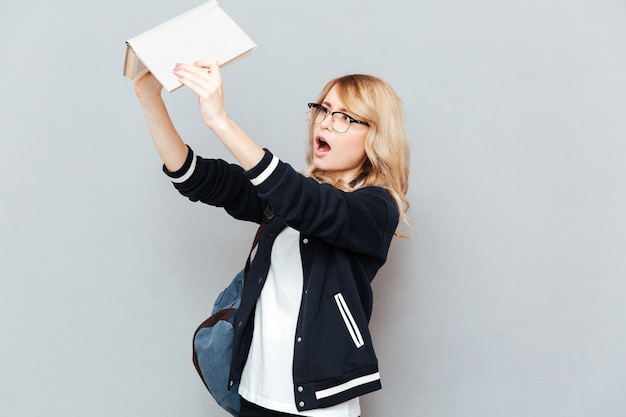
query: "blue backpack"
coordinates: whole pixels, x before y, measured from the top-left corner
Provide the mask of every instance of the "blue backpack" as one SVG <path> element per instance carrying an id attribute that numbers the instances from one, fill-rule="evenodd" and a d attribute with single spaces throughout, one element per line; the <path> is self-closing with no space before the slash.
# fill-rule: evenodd
<path id="1" fill-rule="evenodd" d="M 210 393 L 219 405 L 234 416 L 238 416 L 240 407 L 240 397 L 238 393 L 238 384 L 228 388 L 234 331 L 233 324 L 236 316 L 235 312 L 239 306 L 244 282 L 244 269 L 237 274 L 229 285 L 220 293 L 215 302 L 212 311 L 212 315 L 199 326 L 194 335 L 193 342 L 193 360 L 195 367 Z"/>
<path id="2" fill-rule="evenodd" d="M 193 362 L 197 371 L 210 393 L 218 404 L 235 417 L 239 416 L 240 404 L 240 397 L 238 391 L 239 383 L 229 387 L 229 379 L 234 333 L 233 326 L 241 299 L 243 288 L 249 271 L 251 254 L 259 242 L 263 229 L 272 217 L 270 210 L 266 209 L 263 222 L 258 228 L 244 269 L 239 272 L 225 289 L 220 293 L 215 302 L 210 317 L 199 326 L 194 334 L 193 341 Z"/>

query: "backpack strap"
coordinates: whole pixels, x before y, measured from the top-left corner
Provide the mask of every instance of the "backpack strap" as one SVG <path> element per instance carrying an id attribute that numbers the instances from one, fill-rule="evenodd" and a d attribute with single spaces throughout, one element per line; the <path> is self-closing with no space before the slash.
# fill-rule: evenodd
<path id="1" fill-rule="evenodd" d="M 251 262 L 251 257 L 254 250 L 258 245 L 262 234 L 266 226 L 272 219 L 273 215 L 269 206 L 264 210 L 263 216 L 263 220 L 256 232 L 249 254 L 245 265 L 244 272 L 244 287 L 247 280 Z"/>

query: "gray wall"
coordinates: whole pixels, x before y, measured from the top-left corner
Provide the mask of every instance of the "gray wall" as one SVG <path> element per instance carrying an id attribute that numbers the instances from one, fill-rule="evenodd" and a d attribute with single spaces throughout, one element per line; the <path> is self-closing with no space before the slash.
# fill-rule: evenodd
<path id="1" fill-rule="evenodd" d="M 349 72 L 374 73 L 390 81 L 405 103 L 412 146 L 411 198 L 414 238 L 394 241 L 388 262 L 375 281 L 376 302 L 372 325 L 379 353 L 384 389 L 363 399 L 363 416 L 485 417 L 624 416 L 626 412 L 626 217 L 626 5 L 618 0 L 500 0 L 384 1 L 222 0 L 221 4 L 260 45 L 252 57 L 224 70 L 228 111 L 256 140 L 299 168 L 303 167 L 305 105 L 329 78 Z M 125 40 L 167 18 L 199 4 L 199 0 L 115 0 L 104 2 L 34 0 L 26 2 L 4 2 L 0 16 L 0 199 L 0 417 L 225 416 L 209 399 L 190 362 L 191 335 L 216 295 L 242 263 L 255 226 L 236 223 L 219 210 L 191 203 L 177 195 L 162 173 L 129 82 L 121 76 Z M 201 123 L 194 96 L 182 89 L 167 97 L 175 121 L 187 141 L 204 156 L 229 157 Z"/>

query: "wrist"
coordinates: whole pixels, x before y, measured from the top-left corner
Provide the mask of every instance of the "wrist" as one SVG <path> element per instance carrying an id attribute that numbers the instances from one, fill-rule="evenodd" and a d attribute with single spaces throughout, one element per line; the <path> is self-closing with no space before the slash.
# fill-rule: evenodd
<path id="1" fill-rule="evenodd" d="M 222 115 L 217 116 L 210 119 L 205 119 L 204 121 L 206 126 L 210 128 L 214 133 L 218 134 L 219 132 L 223 132 L 229 129 L 230 121 L 231 121 L 227 114 L 223 113 Z"/>
<path id="2" fill-rule="evenodd" d="M 136 95 L 139 102 L 142 107 L 149 107 L 153 106 L 157 104 L 162 104 L 163 100 L 160 92 L 156 93 L 137 93 Z"/>

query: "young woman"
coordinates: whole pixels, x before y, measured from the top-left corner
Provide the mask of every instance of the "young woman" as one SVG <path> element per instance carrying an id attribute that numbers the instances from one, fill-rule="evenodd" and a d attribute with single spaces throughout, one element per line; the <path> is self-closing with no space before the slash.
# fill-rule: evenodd
<path id="1" fill-rule="evenodd" d="M 260 223 L 268 221 L 253 260 L 237 315 L 230 380 L 232 385 L 238 384 L 242 400 L 240 417 L 301 415 L 316 417 L 356 417 L 360 415 L 359 396 L 381 388 L 380 377 L 368 325 L 372 310 L 371 281 L 386 259 L 392 237 L 396 234 L 400 218 L 406 222 L 409 152 L 404 126 L 402 104 L 390 86 L 378 78 L 366 75 L 349 75 L 332 80 L 325 86 L 316 102 L 308 104 L 311 110 L 306 174 L 299 173 L 268 150 L 261 148 L 229 118 L 225 110 L 219 65 L 212 60 L 193 64 L 178 64 L 173 71 L 183 84 L 197 94 L 203 120 L 236 159 L 238 166 L 221 160 L 199 158 L 182 140 L 173 126 L 161 96 L 161 85 L 150 73 L 135 81 L 135 90 L 151 135 L 164 164 L 164 170 L 178 190 L 189 199 L 224 208 L 234 218 Z"/>

